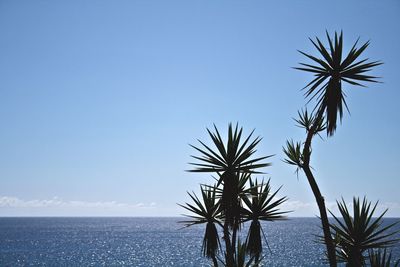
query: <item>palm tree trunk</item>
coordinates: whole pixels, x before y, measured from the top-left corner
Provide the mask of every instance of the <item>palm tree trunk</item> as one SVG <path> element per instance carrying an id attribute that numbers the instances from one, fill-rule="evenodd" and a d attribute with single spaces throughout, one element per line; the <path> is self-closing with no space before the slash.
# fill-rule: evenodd
<path id="1" fill-rule="evenodd" d="M 237 227 L 235 223 L 235 226 L 233 230 L 231 244 L 232 247 L 232 251 L 236 252 L 236 242 L 237 230 L 236 226 Z"/>
<path id="2" fill-rule="evenodd" d="M 321 193 L 312 173 L 309 166 L 304 166 L 303 169 L 307 177 L 309 183 L 314 195 L 319 209 L 322 225 L 324 236 L 325 243 L 327 248 L 329 262 L 331 267 L 336 267 L 337 265 L 336 261 L 335 248 L 330 232 L 329 225 L 329 221 L 327 215 L 324 199 Z"/>
<path id="3" fill-rule="evenodd" d="M 234 253 L 231 242 L 230 242 L 229 223 L 226 221 L 225 220 L 224 227 L 224 237 L 226 249 L 225 259 L 226 267 L 233 267 L 234 265 Z"/>
<path id="4" fill-rule="evenodd" d="M 337 265 L 335 248 L 333 240 L 330 232 L 329 221 L 327 215 L 324 198 L 322 195 L 311 170 L 310 165 L 310 161 L 311 147 L 312 139 L 315 133 L 318 123 L 323 117 L 323 112 L 320 111 L 314 124 L 311 128 L 307 133 L 307 137 L 304 146 L 303 150 L 303 154 L 304 160 L 302 168 L 307 178 L 315 198 L 319 209 L 322 225 L 324 236 L 324 240 L 326 245 L 329 263 L 331 267 L 336 267 Z"/>

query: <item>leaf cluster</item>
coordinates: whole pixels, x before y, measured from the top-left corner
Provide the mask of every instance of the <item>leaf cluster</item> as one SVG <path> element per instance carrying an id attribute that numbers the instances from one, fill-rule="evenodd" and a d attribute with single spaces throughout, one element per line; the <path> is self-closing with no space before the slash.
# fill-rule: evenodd
<path id="1" fill-rule="evenodd" d="M 296 123 L 298 127 L 306 129 L 307 132 L 313 130 L 313 135 L 318 134 L 326 129 L 326 125 L 324 121 L 323 117 L 319 117 L 315 114 L 312 112 L 309 114 L 306 108 L 304 111 L 298 111 L 298 118 L 293 120 L 296 122 Z"/>
<path id="2" fill-rule="evenodd" d="M 229 124 L 228 131 L 228 139 L 226 143 L 223 140 L 216 126 L 214 125 L 215 132 L 211 132 L 208 128 L 207 131 L 213 142 L 216 148 L 214 150 L 200 140 L 197 141 L 201 144 L 201 147 L 197 147 L 193 145 L 189 145 L 199 152 L 201 156 L 196 156 L 192 155 L 191 157 L 199 161 L 201 163 L 188 163 L 194 166 L 194 169 L 189 170 L 189 172 L 204 172 L 210 173 L 218 172 L 216 173 L 229 171 L 230 173 L 234 172 L 261 173 L 255 170 L 272 165 L 270 163 L 260 162 L 261 161 L 272 156 L 272 155 L 250 159 L 256 151 L 256 147 L 263 138 L 257 137 L 252 140 L 251 138 L 253 134 L 254 130 L 243 140 L 242 137 L 243 128 L 239 129 L 237 123 L 234 130 L 232 124 Z M 218 182 L 219 185 L 223 179 L 221 175 L 221 179 Z"/>
<path id="3" fill-rule="evenodd" d="M 295 142 L 292 140 L 286 140 L 286 147 L 283 147 L 283 151 L 286 157 L 283 161 L 289 165 L 293 165 L 297 167 L 295 173 L 298 175 L 299 170 L 303 168 L 305 164 L 308 164 L 311 154 L 311 148 L 305 150 L 302 142 Z M 324 121 L 323 117 L 319 117 L 312 113 L 308 113 L 307 109 L 298 112 L 298 118 L 294 120 L 298 127 L 306 129 L 307 134 L 311 133 L 312 136 L 317 135 L 326 129 L 326 124 Z"/>
<path id="4" fill-rule="evenodd" d="M 214 126 L 214 132 L 208 129 L 207 131 L 215 148 L 213 149 L 200 140 L 197 141 L 202 145 L 200 147 L 192 146 L 201 155 L 197 156 L 190 156 L 198 161 L 190 163 L 194 168 L 189 172 L 213 173 L 218 175 L 217 187 L 223 183 L 221 200 L 220 204 L 225 216 L 225 219 L 231 228 L 238 228 L 240 219 L 238 212 L 240 208 L 240 203 L 237 199 L 239 192 L 240 174 L 254 174 L 261 173 L 258 169 L 272 165 L 264 160 L 272 156 L 253 157 L 257 151 L 256 147 L 262 139 L 259 137 L 252 138 L 254 130 L 246 137 L 242 138 L 243 132 L 243 128 L 239 128 L 237 123 L 235 127 L 229 124 L 227 141 L 225 143 L 215 125 Z"/>
<path id="5" fill-rule="evenodd" d="M 290 165 L 293 165 L 297 167 L 296 172 L 298 175 L 299 170 L 303 168 L 304 164 L 304 157 L 303 153 L 302 144 L 299 142 L 295 142 L 292 140 L 286 142 L 286 147 L 283 148 L 283 151 L 286 156 L 286 159 L 284 159 L 284 162 Z"/>
<path id="6" fill-rule="evenodd" d="M 315 77 L 302 89 L 306 89 L 305 96 L 310 101 L 316 98 L 316 104 L 313 110 L 320 114 L 325 114 L 327 123 L 327 135 L 333 135 L 336 129 L 338 114 L 341 121 L 343 116 L 343 106 L 347 109 L 346 96 L 342 89 L 342 84 L 345 83 L 352 85 L 365 87 L 364 82 L 378 82 L 378 77 L 366 75 L 373 67 L 381 65 L 381 61 L 367 61 L 370 59 L 359 59 L 361 55 L 369 45 L 369 40 L 357 48 L 358 39 L 346 55 L 343 54 L 343 33 L 338 34 L 336 31 L 333 39 L 326 31 L 329 48 L 326 47 L 317 36 L 314 40 L 309 38 L 313 45 L 319 53 L 321 57 L 316 57 L 301 51 L 298 51 L 310 60 L 315 64 L 300 63 L 301 67 L 296 67 L 296 69 L 312 73 Z"/>
<path id="7" fill-rule="evenodd" d="M 371 206 L 371 202 L 367 202 L 365 196 L 361 204 L 359 198 L 353 198 L 353 214 L 350 213 L 344 200 L 342 198 L 342 202 L 336 202 L 342 218 L 342 220 L 337 217 L 331 212 L 330 212 L 336 222 L 330 225 L 332 235 L 335 236 L 335 241 L 337 248 L 337 254 L 339 260 L 347 263 L 351 266 L 362 266 L 365 261 L 365 252 L 370 250 L 390 247 L 400 240 L 391 238 L 399 231 L 392 231 L 393 228 L 398 222 L 387 225 L 383 225 L 383 217 L 387 210 L 385 210 L 382 214 L 375 218 L 373 216 L 377 206 L 378 202 Z"/>

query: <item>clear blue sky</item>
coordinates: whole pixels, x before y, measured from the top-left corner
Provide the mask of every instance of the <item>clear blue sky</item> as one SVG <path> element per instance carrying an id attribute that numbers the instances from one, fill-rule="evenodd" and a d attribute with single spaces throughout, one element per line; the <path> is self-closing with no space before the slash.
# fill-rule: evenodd
<path id="1" fill-rule="evenodd" d="M 383 207 L 389 207 L 389 216 L 400 216 L 399 142 L 399 85 L 400 1 L 307 1 L 139 1 L 0 1 L 0 216 L 25 215 L 73 215 L 174 216 L 184 212 L 175 204 L 187 201 L 186 190 L 198 191 L 198 183 L 212 180 L 208 175 L 186 173 L 193 150 L 187 144 L 196 144 L 197 137 L 209 143 L 205 129 L 214 123 L 224 132 L 229 122 L 239 122 L 248 134 L 254 127 L 256 134 L 264 138 L 258 150 L 259 155 L 276 154 L 265 178 L 271 177 L 274 189 L 283 184 L 282 193 L 291 198 L 288 206 L 295 209 L 294 216 L 314 216 L 317 212 L 312 194 L 304 176 L 297 179 L 293 168 L 283 163 L 282 147 L 288 137 L 300 141 L 304 133 L 293 125 L 292 118 L 306 103 L 300 90 L 311 77 L 291 68 L 304 59 L 296 50 L 316 53 L 307 37 L 324 36 L 325 28 L 330 32 L 343 29 L 347 49 L 360 36 L 362 41 L 371 40 L 371 45 L 364 56 L 385 62 L 373 72 L 382 77 L 383 84 L 373 84 L 366 88 L 346 87 L 351 115 L 347 114 L 334 137 L 324 141 L 317 141 L 314 146 L 313 164 L 321 189 L 329 204 L 343 196 L 349 202 L 353 195 L 366 196 L 373 201 L 379 200 Z"/>

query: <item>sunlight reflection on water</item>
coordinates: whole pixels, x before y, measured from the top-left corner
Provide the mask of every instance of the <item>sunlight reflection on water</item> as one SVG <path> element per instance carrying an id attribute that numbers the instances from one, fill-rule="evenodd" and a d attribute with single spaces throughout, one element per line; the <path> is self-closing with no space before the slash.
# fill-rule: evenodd
<path id="1" fill-rule="evenodd" d="M 123 265 L 136 266 L 209 266 L 210 262 L 201 256 L 201 246 L 204 228 L 199 226 L 181 229 L 181 225 L 177 224 L 178 218 L 0 218 L 0 266 L 67 266 L 119 266 Z M 324 247 L 316 242 L 316 235 L 319 230 L 319 220 L 314 218 L 293 218 L 287 221 L 268 223 L 264 225 L 271 252 L 265 246 L 265 266 L 323 266 Z M 400 246 L 393 250 L 395 258 L 400 258 Z M 244 240 L 245 236 L 240 237 Z"/>

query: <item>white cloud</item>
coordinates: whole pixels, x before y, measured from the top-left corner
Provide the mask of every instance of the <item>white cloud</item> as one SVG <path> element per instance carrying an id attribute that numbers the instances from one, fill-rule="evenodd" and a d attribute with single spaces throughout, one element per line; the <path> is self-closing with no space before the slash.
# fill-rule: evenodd
<path id="1" fill-rule="evenodd" d="M 46 199 L 38 200 L 40 199 L 28 200 L 23 200 L 16 197 L 2 196 L 0 199 L 0 208 L 4 207 L 13 208 L 34 208 L 57 207 L 64 207 L 87 208 L 122 208 L 120 207 L 129 208 L 151 208 L 157 205 L 153 202 L 149 204 L 140 203 L 134 204 L 123 203 L 114 201 L 109 201 L 103 202 L 99 201 L 95 202 L 83 201 L 74 200 L 70 201 L 65 201 L 57 197 L 50 199 L 44 200 Z"/>
<path id="2" fill-rule="evenodd" d="M 67 216 L 84 215 L 89 216 L 93 215 L 96 216 L 106 216 L 110 215 L 123 216 L 138 216 L 145 215 L 158 207 L 155 202 L 147 203 L 126 203 L 114 201 L 93 201 L 71 200 L 67 201 L 56 197 L 49 199 L 38 199 L 26 200 L 10 196 L 0 196 L 0 216 L 48 216 L 55 215 L 60 216 L 64 215 Z"/>
<path id="3" fill-rule="evenodd" d="M 154 202 L 144 203 L 145 202 L 133 203 L 128 203 L 113 201 L 96 201 L 66 200 L 56 197 L 49 199 L 37 199 L 25 200 L 17 197 L 7 196 L 0 196 L 0 216 L 179 216 L 182 212 L 178 206 L 159 205 Z M 314 217 L 319 215 L 319 211 L 315 202 L 306 202 L 298 200 L 288 200 L 279 207 L 283 211 L 293 211 L 287 215 L 290 217 Z M 396 202 L 384 202 L 379 203 L 375 215 L 380 215 L 386 208 L 388 211 L 384 217 L 400 217 L 400 203 Z M 335 201 L 326 201 L 326 207 L 336 215 L 340 215 L 339 214 Z M 349 200 L 347 204 L 352 212 L 352 204 Z"/>

